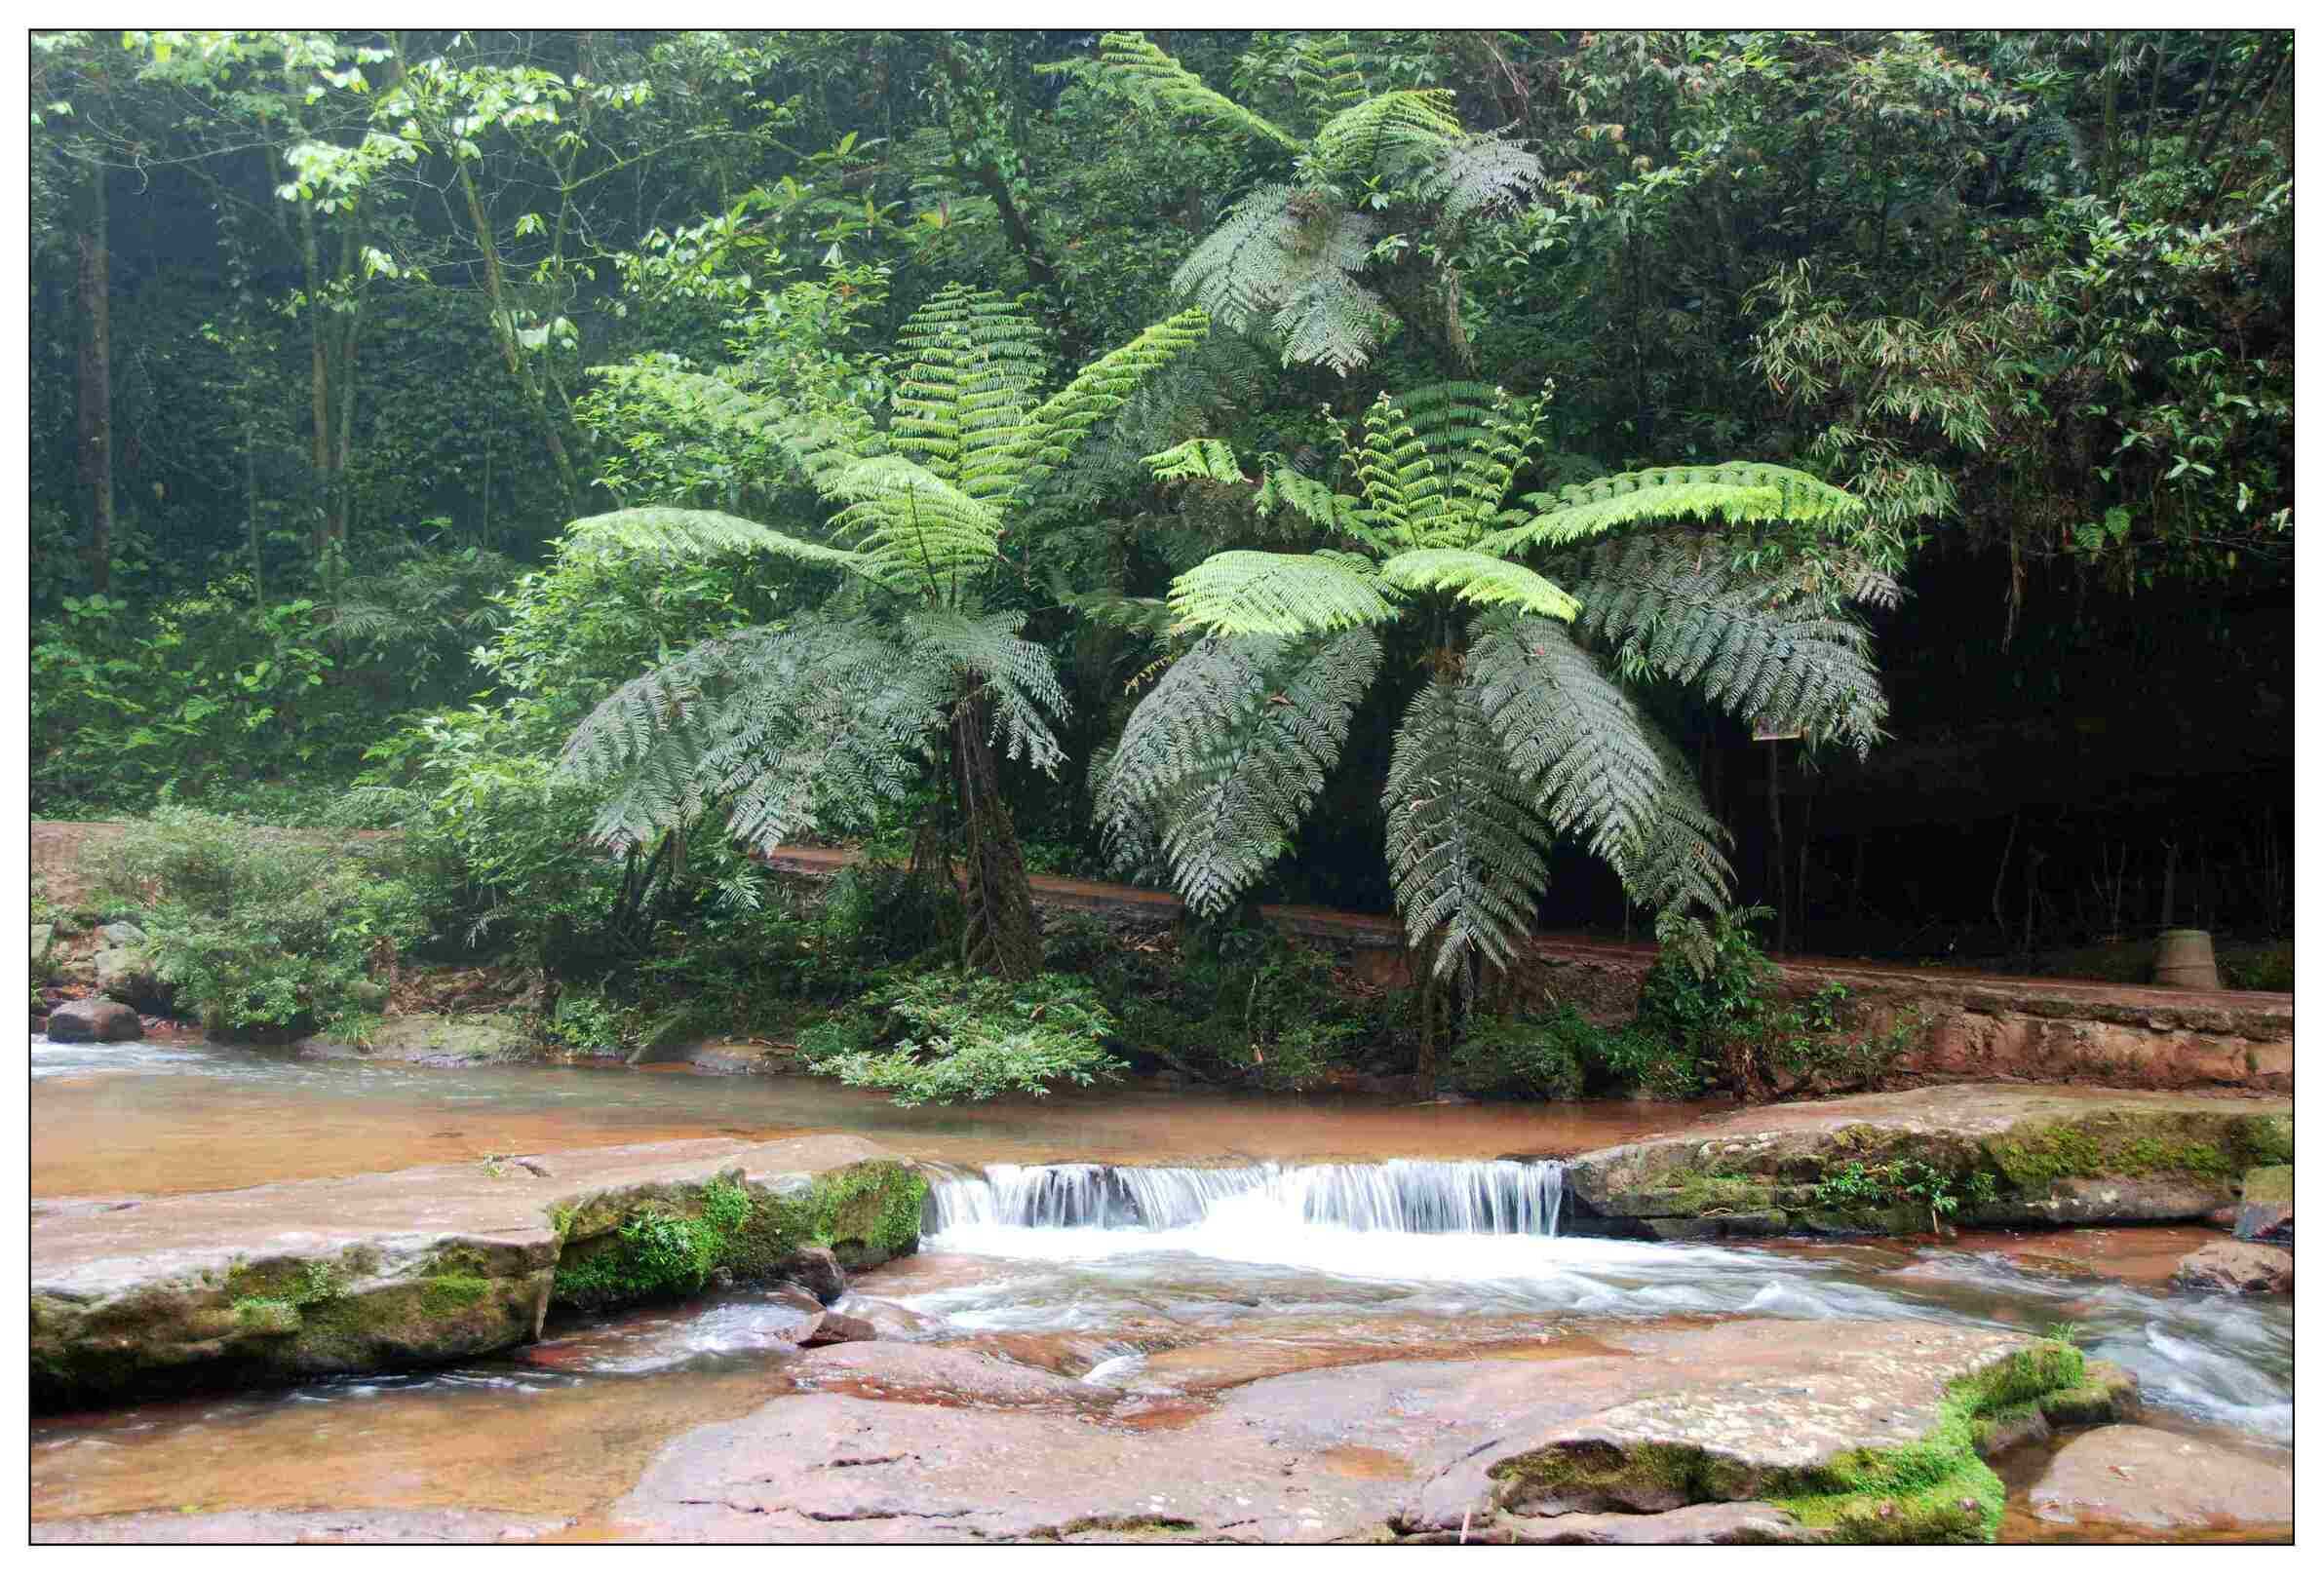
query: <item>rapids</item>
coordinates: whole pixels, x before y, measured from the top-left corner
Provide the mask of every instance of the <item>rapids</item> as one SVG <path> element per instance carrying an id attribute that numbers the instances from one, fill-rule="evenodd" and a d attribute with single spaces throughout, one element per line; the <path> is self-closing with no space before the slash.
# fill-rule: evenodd
<path id="1" fill-rule="evenodd" d="M 52 1046 L 33 1042 L 33 1196 L 179 1191 L 510 1152 L 731 1133 L 850 1129 L 932 1163 L 921 1254 L 862 1276 L 838 1309 L 874 1320 L 885 1337 L 962 1345 L 1082 1380 L 1122 1418 L 1164 1417 L 1258 1377 L 1347 1363 L 1478 1354 L 1624 1357 L 1637 1330 L 1743 1315 L 1800 1320 L 1900 1318 L 2045 1332 L 2069 1324 L 2085 1349 L 2137 1374 L 2152 1423 L 2273 1452 L 2292 1441 L 2293 1324 L 2289 1303 L 2188 1294 L 2162 1283 L 2175 1256 L 2215 1235 L 2177 1227 L 1845 1243 L 1662 1244 L 1563 1235 L 1563 1167 L 1498 1155 L 1576 1151 L 1688 1119 L 1668 1107 L 1399 1107 L 1379 1101 L 1292 1101 L 1117 1093 L 966 1111 L 906 1112 L 820 1082 L 520 1067 L 434 1070 L 190 1046 Z M 554 1322 L 544 1342 L 501 1362 L 34 1420 L 30 1469 L 35 1518 L 159 1509 L 476 1506 L 586 1518 L 624 1488 L 662 1443 L 692 1426 L 741 1414 L 786 1387 L 795 1311 L 741 1289 L 604 1320 Z"/>

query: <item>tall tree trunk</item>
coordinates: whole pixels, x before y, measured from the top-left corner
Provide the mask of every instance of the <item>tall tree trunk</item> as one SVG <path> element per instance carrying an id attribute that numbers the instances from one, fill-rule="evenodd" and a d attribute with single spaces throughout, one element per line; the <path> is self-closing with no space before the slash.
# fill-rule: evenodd
<path id="1" fill-rule="evenodd" d="M 962 962 L 965 967 L 1012 979 L 1028 979 L 1040 971 L 1040 946 L 1023 852 L 999 788 L 997 761 L 991 747 L 988 706 L 972 692 L 961 697 L 953 707 L 950 731 L 954 793 L 964 832 L 965 878 Z"/>
<path id="2" fill-rule="evenodd" d="M 78 286 L 82 318 L 78 388 L 78 427 L 80 474 L 84 485 L 91 587 L 98 593 L 108 592 L 114 517 L 109 313 L 109 227 L 106 168 L 93 162 L 85 194 L 85 216 L 78 242 Z"/>
<path id="3" fill-rule="evenodd" d="M 468 166 L 459 166 L 457 176 L 482 254 L 493 330 L 506 364 L 540 427 L 564 492 L 568 513 L 578 514 L 582 495 L 577 476 L 554 415 L 516 336 L 516 329 L 493 232 Z"/>
<path id="4" fill-rule="evenodd" d="M 324 283 L 313 206 L 302 203 L 299 207 L 307 315 L 310 328 L 311 470 L 315 491 L 315 518 L 312 535 L 313 554 L 320 565 L 330 549 L 329 500 L 332 494 L 329 398 L 329 341 L 333 326 L 324 304 Z"/>

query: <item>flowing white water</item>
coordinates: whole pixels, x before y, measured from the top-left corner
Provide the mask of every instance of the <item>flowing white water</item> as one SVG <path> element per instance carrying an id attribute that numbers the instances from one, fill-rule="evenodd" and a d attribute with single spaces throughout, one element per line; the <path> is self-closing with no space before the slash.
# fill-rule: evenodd
<path id="1" fill-rule="evenodd" d="M 931 1192 L 923 1250 L 991 1259 L 990 1277 L 899 1299 L 954 1329 L 1017 1333 L 1099 1331 L 1136 1321 L 1219 1330 L 1254 1317 L 1326 1315 L 1354 1329 L 1373 1320 L 1580 1316 L 1623 1319 L 1739 1314 L 1801 1319 L 1919 1318 L 2038 1332 L 2071 1322 L 2086 1349 L 2136 1372 L 2150 1402 L 2288 1442 L 2292 1427 L 2289 1307 L 2038 1271 L 1999 1254 L 1832 1244 L 1806 1251 L 1557 1236 L 1564 1173 L 1555 1163 L 1394 1161 L 1374 1165 L 1212 1169 L 1003 1165 L 940 1180 Z M 1105 1364 L 1105 1381 L 1135 1383 L 1136 1361 Z"/>
<path id="2" fill-rule="evenodd" d="M 1219 1235 L 1263 1232 L 1272 1238 L 1317 1226 L 1356 1232 L 1555 1236 L 1563 1198 L 1563 1167 L 1551 1162 L 1445 1162 L 1395 1160 L 1377 1164 L 1216 1168 L 1115 1167 L 1091 1165 L 990 1166 L 982 1174 L 948 1178 L 931 1190 L 930 1215 L 934 1233 L 949 1241 L 958 1233 L 997 1228 L 1140 1230 Z"/>

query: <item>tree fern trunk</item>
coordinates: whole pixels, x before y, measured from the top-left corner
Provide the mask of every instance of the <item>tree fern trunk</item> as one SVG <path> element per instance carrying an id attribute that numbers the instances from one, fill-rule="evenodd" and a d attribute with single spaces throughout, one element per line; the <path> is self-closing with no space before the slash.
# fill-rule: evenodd
<path id="1" fill-rule="evenodd" d="M 953 708 L 950 729 L 954 790 L 964 833 L 965 867 L 962 960 L 964 967 L 1013 979 L 1027 979 L 1040 971 L 1040 948 L 1023 853 L 1000 790 L 987 705 L 979 698 L 963 697 Z"/>

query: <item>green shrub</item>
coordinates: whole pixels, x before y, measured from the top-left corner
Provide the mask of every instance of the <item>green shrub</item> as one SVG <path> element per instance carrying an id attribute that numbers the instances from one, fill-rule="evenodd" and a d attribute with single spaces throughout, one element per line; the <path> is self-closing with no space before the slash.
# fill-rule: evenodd
<path id="1" fill-rule="evenodd" d="M 1124 1064 L 1104 1048 L 1114 1031 L 1114 1019 L 1086 980 L 1050 973 L 1020 982 L 949 969 L 894 977 L 862 997 L 861 1008 L 878 1021 L 872 1046 L 845 1049 L 837 1039 L 821 1037 L 800 1047 L 814 1069 L 849 1085 L 885 1089 L 900 1105 L 983 1099 L 1009 1093 L 1040 1095 L 1059 1083 L 1085 1085 L 1118 1076 Z"/>
<path id="2" fill-rule="evenodd" d="M 1587 1076 L 1586 1059 L 1594 1054 L 1604 1031 L 1584 1020 L 1571 1006 L 1561 1005 L 1545 1016 L 1482 1016 L 1472 1018 L 1447 1057 L 1445 1070 L 1452 1087 L 1464 1093 L 1498 1097 L 1566 1100 L 1580 1097 Z"/>
<path id="3" fill-rule="evenodd" d="M 391 840 L 328 844 L 290 837 L 199 811 L 169 808 L 84 855 L 95 894 L 138 911 L 159 975 L 214 1029 L 282 1036 L 326 1025 L 342 1030 L 379 1011 L 384 994 L 371 977 L 376 968 L 412 947 L 429 933 L 418 892 L 402 874 L 402 853 Z"/>
<path id="4" fill-rule="evenodd" d="M 1712 928 L 1712 960 L 1708 973 L 1698 973 L 1685 960 L 1667 948 L 1650 968 L 1643 983 L 1635 1027 L 1669 1046 L 1668 1083 L 1689 1082 L 1697 1088 L 1721 1066 L 1733 1041 L 1753 1034 L 1765 1008 L 1774 970 L 1751 931 L 1751 924 L 1773 915 L 1765 906 L 1749 906 L 1719 916 Z"/>

